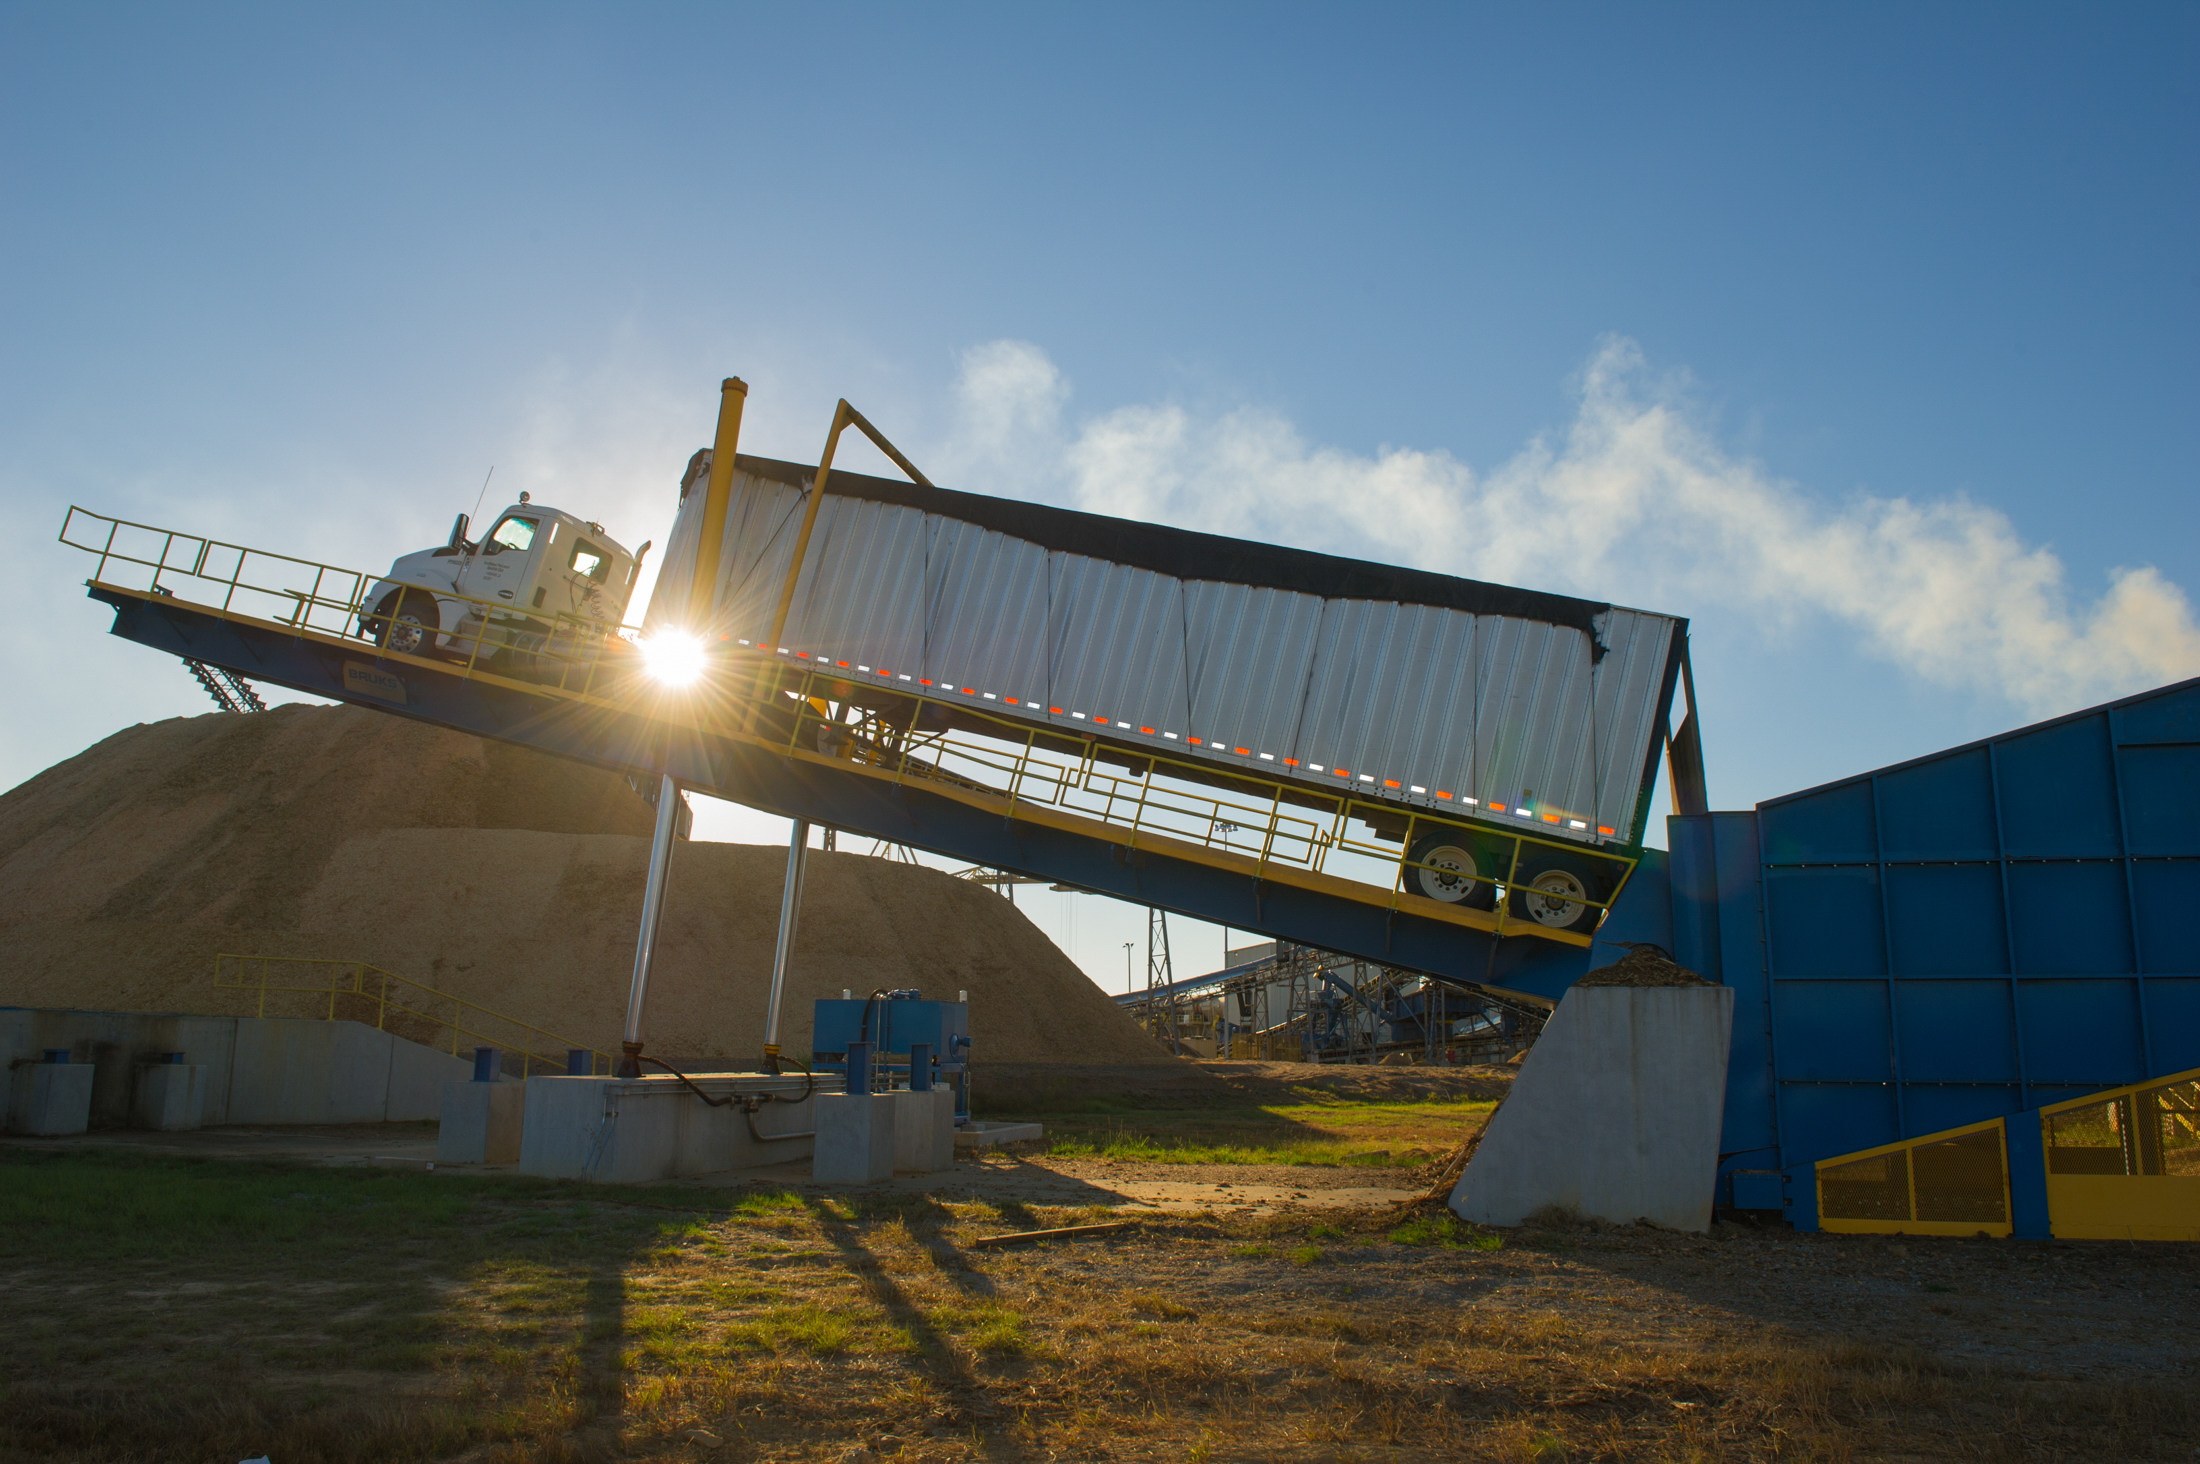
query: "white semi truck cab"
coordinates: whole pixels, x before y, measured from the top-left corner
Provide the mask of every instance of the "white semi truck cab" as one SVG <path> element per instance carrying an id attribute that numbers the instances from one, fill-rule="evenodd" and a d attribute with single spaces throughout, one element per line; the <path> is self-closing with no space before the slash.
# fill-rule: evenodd
<path id="1" fill-rule="evenodd" d="M 648 543 L 632 554 L 607 536 L 600 524 L 531 501 L 523 492 L 519 502 L 499 512 L 479 541 L 468 540 L 468 515 L 458 515 L 446 546 L 400 556 L 366 594 L 359 633 L 392 651 L 433 657 L 454 655 L 521 669 L 559 642 L 615 633 L 623 621 Z"/>

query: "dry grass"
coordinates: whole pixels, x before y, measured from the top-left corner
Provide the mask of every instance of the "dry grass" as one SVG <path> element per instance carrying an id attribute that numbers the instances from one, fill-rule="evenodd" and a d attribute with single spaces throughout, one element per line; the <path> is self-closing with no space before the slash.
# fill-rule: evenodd
<path id="1" fill-rule="evenodd" d="M 1012 1222 L 1077 1220 L 1075 1213 L 941 1204 L 920 1196 L 855 1202 L 684 1190 L 618 1194 L 526 1182 L 271 1166 L 133 1160 L 89 1151 L 34 1160 L 0 1149 L 0 1265 L 18 1320 L 0 1339 L 0 1459 L 365 1461 L 370 1460 L 836 1460 L 854 1442 L 895 1458 L 1296 1460 L 2187 1459 L 2200 1426 L 2189 1370 L 2152 1381 L 2038 1376 L 1893 1345 L 1708 1317 L 1679 1338 L 1648 1341 L 1625 1313 L 1560 1293 L 1599 1266 L 1680 1264 L 1707 1242 L 1578 1226 L 1559 1216 L 1483 1250 L 1467 1228 L 1374 1215 L 1315 1227 L 1304 1218 L 1155 1220 L 1121 1236 L 1003 1252 L 968 1252 L 962 1242 Z M 80 1209 L 84 1196 L 135 1193 L 125 1223 Z M 182 1245 L 141 1234 L 165 1218 L 195 1217 Z M 707 1452 L 686 1439 L 697 1428 L 725 1441 Z"/>

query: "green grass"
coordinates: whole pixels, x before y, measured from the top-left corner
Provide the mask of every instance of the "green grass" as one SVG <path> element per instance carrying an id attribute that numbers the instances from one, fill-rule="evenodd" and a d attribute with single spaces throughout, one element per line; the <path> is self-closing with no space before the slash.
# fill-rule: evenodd
<path id="1" fill-rule="evenodd" d="M 859 1325 L 845 1315 L 813 1305 L 772 1308 L 760 1317 L 729 1325 L 721 1335 L 730 1346 L 762 1352 L 803 1351 L 818 1357 L 835 1356 L 847 1351 L 858 1337 Z"/>
<path id="2" fill-rule="evenodd" d="M 1339 1102 L 1309 1090 L 1296 1102 L 1223 1109 L 1157 1110 L 1125 1108 L 1103 1113 L 1084 1111 L 1024 1115 L 1046 1123 L 1053 1137 L 1049 1152 L 1055 1155 L 1200 1165 L 1411 1165 L 1450 1149 L 1478 1127 L 1495 1104 L 1485 1100 L 1373 1104 Z"/>
<path id="3" fill-rule="evenodd" d="M 968 1307 L 938 1307 L 930 1312 L 928 1319 L 937 1330 L 956 1336 L 974 1350 L 1001 1355 L 1020 1355 L 1032 1350 L 1025 1317 L 1021 1313 L 993 1304 L 980 1304 Z"/>
<path id="4" fill-rule="evenodd" d="M 1392 1230 L 1388 1238 L 1394 1243 L 1404 1245 L 1494 1251 L 1502 1248 L 1503 1238 L 1501 1234 L 1463 1223 L 1449 1215 L 1435 1215 L 1416 1218 Z"/>

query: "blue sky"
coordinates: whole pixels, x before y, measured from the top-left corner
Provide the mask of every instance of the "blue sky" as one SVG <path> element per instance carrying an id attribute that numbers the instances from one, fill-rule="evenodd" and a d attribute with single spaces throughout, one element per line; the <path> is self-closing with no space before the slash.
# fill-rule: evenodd
<path id="1" fill-rule="evenodd" d="M 73 6 L 7 3 L 0 27 L 0 487 L 23 530 L 39 632 L 4 651 L 16 714 L 0 742 L 2 787 L 127 724 L 206 709 L 188 675 L 112 638 L 79 589 L 85 563 L 51 542 L 67 503 L 368 568 L 439 538 L 494 463 L 498 479 L 661 543 L 681 464 L 709 435 L 721 375 L 753 383 L 745 448 L 814 461 L 835 397 L 847 395 L 940 481 L 1646 605 L 1691 616 L 1714 803 L 1732 807 L 2200 671 L 2199 592 L 2200 12 L 2189 6 L 619 6 Z M 1038 913 L 1090 971 L 1115 980 L 1139 915 L 1046 895 Z M 714 810 L 709 829 L 772 838 L 763 824 Z"/>

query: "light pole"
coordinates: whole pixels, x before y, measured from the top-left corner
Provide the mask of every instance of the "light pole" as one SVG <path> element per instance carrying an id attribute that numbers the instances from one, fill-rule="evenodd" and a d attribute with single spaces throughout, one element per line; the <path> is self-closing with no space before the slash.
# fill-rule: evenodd
<path id="1" fill-rule="evenodd" d="M 1123 945 L 1126 955 L 1126 993 L 1136 989 L 1132 971 L 1132 958 L 1133 942 L 1125 941 Z"/>

